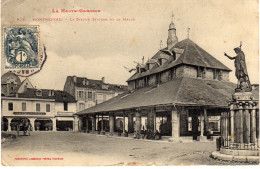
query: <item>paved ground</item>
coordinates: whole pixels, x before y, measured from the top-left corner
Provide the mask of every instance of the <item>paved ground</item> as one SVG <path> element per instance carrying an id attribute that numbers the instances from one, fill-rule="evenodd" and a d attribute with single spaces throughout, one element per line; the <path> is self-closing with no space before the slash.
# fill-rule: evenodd
<path id="1" fill-rule="evenodd" d="M 210 158 L 211 152 L 215 150 L 215 142 L 203 143 L 199 142 L 189 143 L 174 143 L 155 141 L 147 141 L 103 136 L 83 133 L 63 132 L 35 132 L 28 136 L 22 136 L 12 141 L 8 141 L 2 144 L 2 165 L 68 165 L 72 166 L 77 165 L 236 165 L 238 164 L 220 161 Z"/>

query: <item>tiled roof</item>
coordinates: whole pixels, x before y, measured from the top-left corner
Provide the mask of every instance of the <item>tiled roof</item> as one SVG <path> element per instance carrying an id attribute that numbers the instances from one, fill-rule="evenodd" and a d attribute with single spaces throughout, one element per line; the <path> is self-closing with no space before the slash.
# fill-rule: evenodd
<path id="1" fill-rule="evenodd" d="M 230 71 L 232 70 L 230 69 L 223 64 L 214 57 L 208 53 L 191 40 L 189 39 L 185 39 L 185 40 L 178 42 L 171 50 L 172 52 L 175 48 L 179 49 L 183 49 L 184 50 L 182 54 L 175 60 L 169 60 L 166 62 L 161 66 L 157 66 L 157 65 L 151 69 L 145 72 L 140 73 L 136 73 L 130 77 L 127 81 L 131 81 L 142 77 L 160 72 L 171 68 L 177 65 L 184 64 L 185 64 L 204 67 L 211 68 L 220 69 Z M 166 48 L 157 52 L 152 58 L 153 59 L 158 59 L 164 57 L 166 55 L 170 56 L 168 52 L 166 52 Z"/>
<path id="2" fill-rule="evenodd" d="M 68 93 L 64 91 L 57 90 L 53 90 L 54 92 L 54 96 L 49 95 L 50 89 L 37 89 L 27 88 L 27 90 L 23 93 L 18 93 L 18 98 L 23 98 L 46 99 L 54 99 L 56 103 L 57 102 L 76 102 L 75 98 L 71 95 Z M 43 93 L 40 96 L 36 95 L 36 91 L 39 90 Z M 12 97 L 16 97 L 16 95 L 12 95 Z"/>
<path id="3" fill-rule="evenodd" d="M 95 89 L 100 90 L 115 91 L 120 92 L 124 92 L 128 90 L 128 87 L 125 85 L 121 85 L 113 84 L 103 83 L 102 80 L 96 80 L 90 79 L 83 77 L 77 77 L 77 79 L 76 83 L 74 83 L 76 87 L 81 87 Z M 68 76 L 67 78 L 73 82 L 73 76 Z M 106 89 L 102 88 L 102 85 L 108 85 L 108 89 Z M 87 84 L 83 85 L 83 81 L 86 80 L 88 81 L 88 86 Z"/>
<path id="4" fill-rule="evenodd" d="M 236 84 L 229 82 L 225 82 L 214 80 L 206 80 L 191 78 L 183 77 L 166 82 L 157 86 L 150 86 L 139 89 L 132 92 L 125 93 L 117 96 L 107 101 L 97 105 L 89 108 L 75 114 L 81 115 L 84 114 L 102 112 L 107 112 L 127 109 L 159 105 L 166 105 L 170 104 L 183 105 L 203 106 L 220 107 L 227 107 L 235 88 L 236 88 Z M 253 92 L 255 98 L 258 98 L 258 91 Z"/>

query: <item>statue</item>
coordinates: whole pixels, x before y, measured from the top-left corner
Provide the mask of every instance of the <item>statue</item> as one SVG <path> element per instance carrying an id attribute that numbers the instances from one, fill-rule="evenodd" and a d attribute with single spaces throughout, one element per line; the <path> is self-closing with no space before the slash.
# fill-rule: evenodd
<path id="1" fill-rule="evenodd" d="M 243 91 L 249 92 L 253 90 L 252 89 L 251 83 L 250 83 L 248 74 L 245 61 L 245 57 L 244 53 L 241 49 L 242 44 L 239 45 L 241 46 L 234 49 L 234 50 L 237 55 L 238 56 L 232 57 L 230 56 L 225 53 L 223 54 L 226 56 L 230 59 L 233 60 L 235 60 L 235 67 L 236 69 L 235 74 L 238 80 L 236 92 Z"/>

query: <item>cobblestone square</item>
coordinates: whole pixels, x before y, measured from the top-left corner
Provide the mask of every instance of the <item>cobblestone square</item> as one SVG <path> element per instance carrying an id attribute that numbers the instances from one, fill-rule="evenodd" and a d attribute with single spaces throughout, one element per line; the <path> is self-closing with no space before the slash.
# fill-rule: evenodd
<path id="1" fill-rule="evenodd" d="M 119 165 L 167 165 L 235 165 L 237 164 L 215 160 L 210 157 L 211 152 L 215 150 L 215 142 L 208 142 L 204 143 L 200 142 L 186 143 L 172 143 L 164 141 L 135 140 L 131 138 L 117 137 L 113 137 L 75 132 L 34 132 L 29 136 L 21 136 L 16 139 L 10 140 L 2 144 L 2 165 L 59 165 L 82 166 Z"/>

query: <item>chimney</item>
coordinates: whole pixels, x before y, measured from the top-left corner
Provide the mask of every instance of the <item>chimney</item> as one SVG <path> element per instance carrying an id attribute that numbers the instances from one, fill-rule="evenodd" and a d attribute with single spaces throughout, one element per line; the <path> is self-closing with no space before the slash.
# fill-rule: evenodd
<path id="1" fill-rule="evenodd" d="M 24 94 L 27 90 L 27 85 L 24 86 L 24 92 L 23 90 Z"/>
<path id="2" fill-rule="evenodd" d="M 73 82 L 76 83 L 77 81 L 77 77 L 75 76 L 73 76 Z"/>
<path id="3" fill-rule="evenodd" d="M 103 77 L 101 78 L 103 83 L 105 83 L 105 77 Z"/>
<path id="4" fill-rule="evenodd" d="M 52 90 L 49 90 L 49 92 L 48 96 L 52 96 Z"/>

